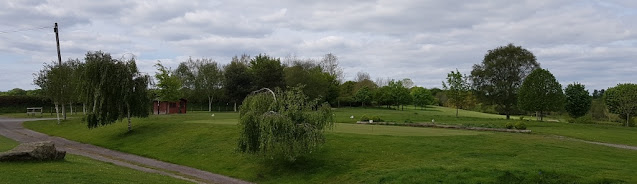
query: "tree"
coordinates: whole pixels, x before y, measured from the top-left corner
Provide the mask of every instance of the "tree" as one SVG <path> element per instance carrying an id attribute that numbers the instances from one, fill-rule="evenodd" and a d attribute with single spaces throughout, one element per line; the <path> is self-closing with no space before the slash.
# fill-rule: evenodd
<path id="1" fill-rule="evenodd" d="M 378 105 L 386 105 L 388 109 L 389 108 L 391 107 L 389 106 L 394 104 L 394 102 L 393 101 L 391 88 L 388 86 L 384 86 L 374 90 L 373 97 L 374 95 L 374 99 Z"/>
<path id="2" fill-rule="evenodd" d="M 414 84 L 412 80 L 408 78 L 403 78 L 405 79 L 401 79 L 403 80 L 401 81 L 404 87 L 408 89 L 412 89 L 410 88 L 414 87 Z"/>
<path id="3" fill-rule="evenodd" d="M 456 107 L 456 117 L 458 117 L 458 109 L 461 108 L 467 104 L 467 97 L 469 90 L 469 85 L 465 76 L 463 76 L 456 68 L 456 72 L 452 71 L 448 74 L 446 83 L 444 82 L 442 83 L 443 87 L 446 91 L 446 95 L 454 106 Z"/>
<path id="4" fill-rule="evenodd" d="M 182 98 L 182 95 L 180 90 L 182 86 L 180 79 L 169 69 L 165 67 L 159 61 L 155 66 L 158 70 L 155 75 L 155 77 L 158 81 L 156 85 L 158 88 L 157 93 L 161 101 L 175 102 Z"/>
<path id="5" fill-rule="evenodd" d="M 340 85 L 340 83 L 343 79 L 343 72 L 342 68 L 339 67 L 338 62 L 338 57 L 337 57 L 331 53 L 327 53 L 329 54 L 325 54 L 323 58 L 321 59 L 320 66 L 323 70 L 326 73 L 335 78 L 336 82 L 337 80 Z"/>
<path id="6" fill-rule="evenodd" d="M 66 84 L 67 83 L 71 73 L 69 70 L 68 63 L 56 64 L 56 62 L 52 62 L 51 64 L 44 64 L 44 67 L 38 73 L 34 74 L 34 84 L 39 86 L 42 90 L 45 97 L 49 98 L 55 105 L 56 113 L 58 124 L 60 124 L 59 105 L 64 106 L 68 98 L 64 92 L 70 90 Z"/>
<path id="7" fill-rule="evenodd" d="M 626 126 L 630 126 L 631 116 L 637 113 L 637 84 L 625 83 L 627 84 L 618 84 L 617 86 L 610 88 L 604 92 L 604 96 L 603 98 L 610 112 L 618 114 L 626 119 Z"/>
<path id="8" fill-rule="evenodd" d="M 362 106 L 365 107 L 365 103 L 370 104 L 372 100 L 372 91 L 367 87 L 363 87 L 356 92 L 355 97 L 356 101 L 361 103 Z"/>
<path id="9" fill-rule="evenodd" d="M 254 78 L 253 78 L 255 89 L 265 88 L 269 88 L 273 89 L 278 88 L 285 88 L 284 67 L 278 58 L 277 59 L 270 57 L 266 55 L 259 55 L 250 61 L 250 72 Z"/>
<path id="10" fill-rule="evenodd" d="M 348 106 L 352 106 L 352 104 L 350 103 L 357 102 L 355 98 L 355 93 L 358 91 L 354 91 L 355 85 L 356 87 L 356 82 L 352 81 L 347 81 L 345 82 L 339 86 L 339 90 L 338 105 L 340 108 L 340 103 L 346 103 L 350 105 Z"/>
<path id="11" fill-rule="evenodd" d="M 24 90 L 19 88 L 16 88 L 12 89 L 8 91 L 3 95 L 7 96 L 25 96 L 27 95 L 27 91 Z"/>
<path id="12" fill-rule="evenodd" d="M 502 46 L 492 50 L 489 50 L 481 64 L 474 65 L 471 74 L 471 78 L 474 90 L 476 91 L 476 95 L 480 100 L 489 104 L 494 104 L 498 106 L 497 110 L 501 113 L 506 114 L 507 119 L 510 119 L 510 114 L 516 110 L 518 100 L 517 95 L 518 90 L 527 75 L 540 66 L 536 61 L 535 56 L 529 51 L 519 46 L 514 46 L 512 43 L 506 46 Z"/>
<path id="13" fill-rule="evenodd" d="M 519 104 L 521 109 L 531 111 L 539 112 L 539 116 L 540 120 L 543 120 L 543 112 L 550 111 L 558 111 L 563 107 L 564 101 L 564 96 L 561 85 L 549 71 L 544 69 L 535 69 L 532 73 L 527 76 L 519 90 Z"/>
<path id="14" fill-rule="evenodd" d="M 284 69 L 285 77 L 285 81 L 287 86 L 304 86 L 302 89 L 304 93 L 311 99 L 319 99 L 319 101 L 325 101 L 328 94 L 328 90 L 330 85 L 329 80 L 329 74 L 323 72 L 320 66 L 310 60 L 306 61 L 296 60 L 291 63 L 291 66 Z"/>
<path id="15" fill-rule="evenodd" d="M 428 89 L 421 87 L 414 87 L 411 89 L 411 93 L 413 100 L 415 106 L 418 106 L 422 108 L 432 104 L 434 103 L 434 98 L 430 91 Z"/>
<path id="16" fill-rule="evenodd" d="M 388 86 L 391 90 L 391 96 L 392 100 L 390 100 L 402 110 L 404 110 L 404 105 L 410 104 L 412 101 L 409 89 L 403 86 L 402 81 L 398 81 L 390 80 Z"/>
<path id="17" fill-rule="evenodd" d="M 231 62 L 224 67 L 224 74 L 225 79 L 224 82 L 224 86 L 226 93 L 230 99 L 234 102 L 234 111 L 237 111 L 237 103 L 242 100 L 253 90 L 252 79 L 253 79 L 252 74 L 247 70 L 249 69 L 246 63 L 241 61 L 235 56 Z"/>
<path id="18" fill-rule="evenodd" d="M 278 91 L 276 94 L 272 93 L 257 93 L 246 97 L 240 110 L 240 118 L 239 122 L 240 132 L 238 147 L 241 152 L 261 155 L 270 158 L 281 158 L 292 161 L 302 155 L 310 153 L 323 143 L 325 139 L 323 133 L 326 128 L 331 128 L 334 122 L 330 106 L 326 103 L 320 104 L 315 100 L 309 101 L 300 88 L 292 88 L 285 92 Z"/>
<path id="19" fill-rule="evenodd" d="M 223 74 L 219 66 L 216 62 L 210 60 L 206 61 L 207 60 L 203 60 L 198 66 L 198 73 L 196 77 L 195 88 L 197 94 L 202 94 L 208 98 L 208 102 L 209 112 L 213 111 L 212 110 L 212 102 L 215 97 L 220 95 L 222 91 L 223 81 Z"/>
<path id="20" fill-rule="evenodd" d="M 591 109 L 592 99 L 589 93 L 585 88 L 584 84 L 574 83 L 575 84 L 570 84 L 566 87 L 565 91 L 566 99 L 565 109 L 569 114 L 570 116 L 575 118 L 583 116 Z"/>
<path id="21" fill-rule="evenodd" d="M 132 131 L 131 117 L 146 117 L 150 114 L 151 100 L 148 95 L 148 86 L 150 82 L 150 76 L 141 74 L 138 70 L 134 58 L 126 61 L 115 60 L 107 53 L 98 51 L 96 52 L 87 52 L 85 59 L 86 63 L 81 75 L 84 77 L 81 94 L 86 96 L 84 98 L 86 104 L 93 106 L 92 110 L 85 118 L 89 128 L 95 128 L 101 125 L 103 126 L 124 118 L 128 118 L 128 131 Z"/>

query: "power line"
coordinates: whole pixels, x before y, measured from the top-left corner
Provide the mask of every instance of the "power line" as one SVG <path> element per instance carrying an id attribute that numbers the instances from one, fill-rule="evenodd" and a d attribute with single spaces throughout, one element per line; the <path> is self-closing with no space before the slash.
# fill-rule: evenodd
<path id="1" fill-rule="evenodd" d="M 8 30 L 4 31 L 0 31 L 0 34 L 12 33 L 17 32 L 27 31 L 43 29 L 50 28 L 54 28 L 51 26 L 44 26 L 44 27 L 28 28 L 24 29 Z"/>

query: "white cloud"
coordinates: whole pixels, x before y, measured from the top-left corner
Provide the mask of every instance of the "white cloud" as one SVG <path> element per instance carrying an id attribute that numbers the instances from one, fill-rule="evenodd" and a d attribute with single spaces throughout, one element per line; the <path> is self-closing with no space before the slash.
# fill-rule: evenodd
<path id="1" fill-rule="evenodd" d="M 357 71 L 369 72 L 373 78 L 411 78 L 418 86 L 439 87 L 447 72 L 457 69 L 468 75 L 473 65 L 481 62 L 487 50 L 511 43 L 523 46 L 534 53 L 543 67 L 548 68 L 564 85 L 576 81 L 586 84 L 589 88 L 606 88 L 621 82 L 637 82 L 637 69 L 634 64 L 637 53 L 637 4 L 633 1 L 571 1 L 567 0 L 487 1 L 384 0 L 376 1 L 354 0 L 304 1 L 281 0 L 273 1 L 178 1 L 174 0 L 144 1 L 117 0 L 89 1 L 31 0 L 27 1 L 0 1 L 0 31 L 50 26 L 55 22 L 60 23 L 60 35 L 63 58 L 81 58 L 89 50 L 103 50 L 117 57 L 131 53 L 138 57 L 141 70 L 154 74 L 156 60 L 160 60 L 166 65 L 173 67 L 190 56 L 211 58 L 226 64 L 232 56 L 244 53 L 254 55 L 265 53 L 277 57 L 292 55 L 302 58 L 318 58 L 327 53 L 337 54 L 346 73 L 346 79 L 352 79 Z M 31 89 L 31 74 L 39 69 L 42 63 L 57 60 L 53 31 L 50 27 L 45 29 L 0 34 L 0 79 L 0 91 L 18 87 Z"/>

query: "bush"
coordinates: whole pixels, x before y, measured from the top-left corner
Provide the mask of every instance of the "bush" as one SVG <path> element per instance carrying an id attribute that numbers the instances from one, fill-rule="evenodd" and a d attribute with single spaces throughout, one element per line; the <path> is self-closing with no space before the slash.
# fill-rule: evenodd
<path id="1" fill-rule="evenodd" d="M 508 129 L 513 129 L 514 127 L 513 123 L 508 122 L 505 124 L 505 128 Z"/>
<path id="2" fill-rule="evenodd" d="M 520 116 L 519 118 L 520 120 L 524 120 L 524 116 Z"/>
<path id="3" fill-rule="evenodd" d="M 374 116 L 370 119 L 373 120 L 375 122 L 382 122 L 385 121 L 378 116 Z"/>
<path id="4" fill-rule="evenodd" d="M 570 123 L 585 124 L 591 124 L 595 123 L 595 122 L 592 117 L 593 116 L 581 116 L 583 117 L 573 118 L 568 119 L 569 124 Z"/>
<path id="5" fill-rule="evenodd" d="M 526 129 L 526 125 L 524 123 L 520 122 L 519 122 L 517 123 L 516 123 L 514 127 L 516 127 L 514 128 L 520 130 L 524 130 Z"/>
<path id="6" fill-rule="evenodd" d="M 370 119 L 367 115 L 363 115 L 363 117 L 362 115 L 360 121 L 369 121 Z"/>

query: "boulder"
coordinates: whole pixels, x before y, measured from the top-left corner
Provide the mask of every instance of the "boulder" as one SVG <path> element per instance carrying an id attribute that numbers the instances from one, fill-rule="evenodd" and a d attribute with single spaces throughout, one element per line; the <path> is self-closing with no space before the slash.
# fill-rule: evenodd
<path id="1" fill-rule="evenodd" d="M 6 152 L 0 153 L 0 161 L 17 161 L 34 160 L 38 161 L 53 160 L 59 160 L 64 159 L 65 155 L 66 155 L 66 151 L 58 150 L 56 149 L 54 144 L 50 141 L 43 141 L 41 142 L 36 142 L 24 143 L 19 145 L 13 149 Z"/>

